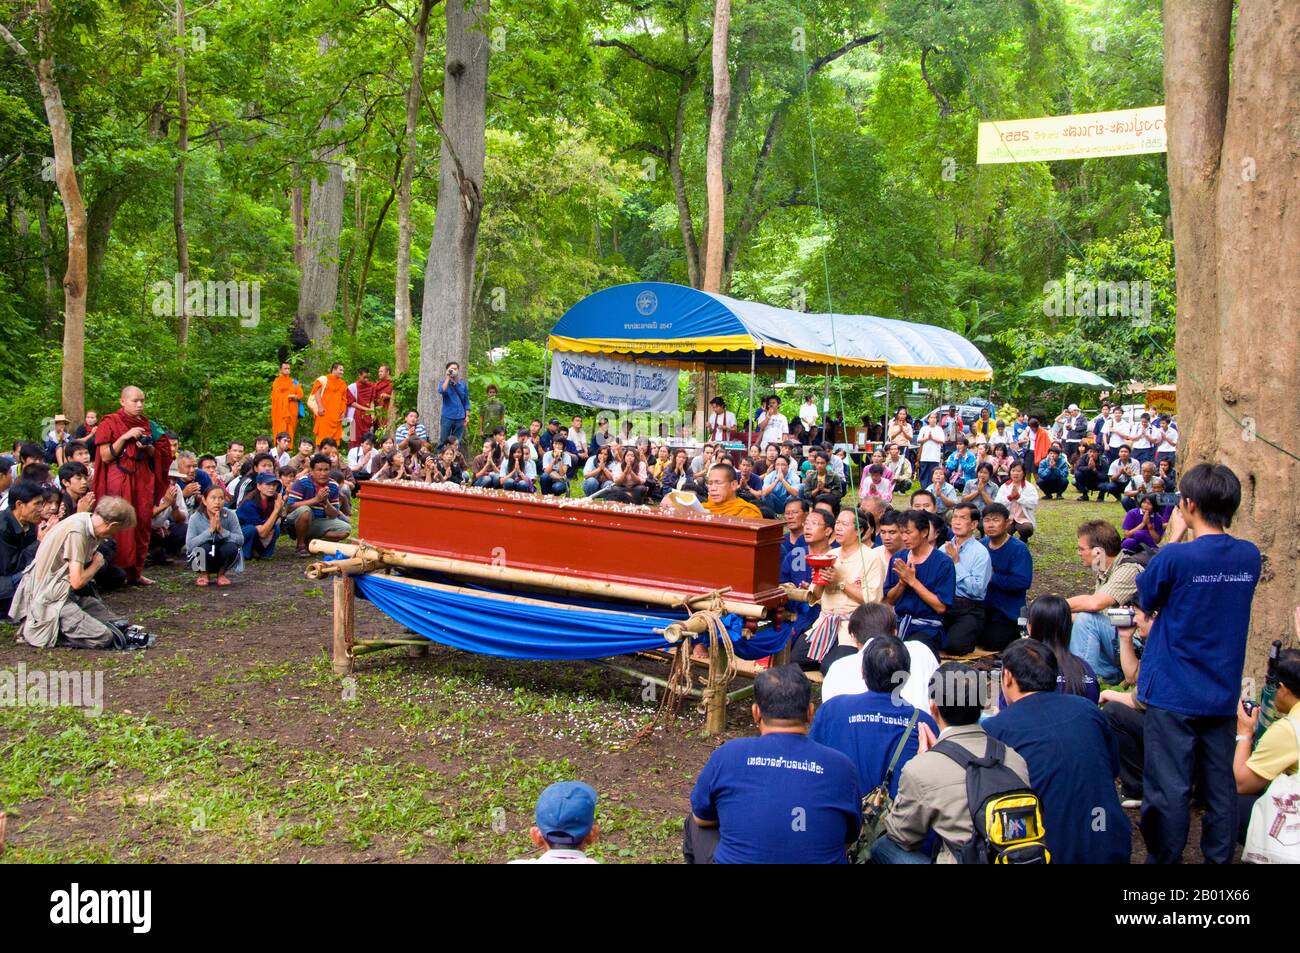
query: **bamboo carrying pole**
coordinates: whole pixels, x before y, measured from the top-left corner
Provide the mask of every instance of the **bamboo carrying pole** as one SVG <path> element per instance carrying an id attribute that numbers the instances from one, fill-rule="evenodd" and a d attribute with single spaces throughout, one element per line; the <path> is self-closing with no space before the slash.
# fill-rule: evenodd
<path id="1" fill-rule="evenodd" d="M 431 570 L 478 579 L 514 583 L 581 594 L 646 603 L 670 608 L 699 602 L 709 597 L 709 593 L 686 596 L 666 590 L 643 586 L 626 585 L 547 572 L 524 570 L 460 560 L 388 550 L 381 550 L 370 546 L 314 540 L 309 543 L 309 550 L 319 554 L 339 553 L 348 558 L 359 558 L 365 562 Z M 724 610 L 749 619 L 761 619 L 765 612 L 763 606 L 723 599 Z"/>

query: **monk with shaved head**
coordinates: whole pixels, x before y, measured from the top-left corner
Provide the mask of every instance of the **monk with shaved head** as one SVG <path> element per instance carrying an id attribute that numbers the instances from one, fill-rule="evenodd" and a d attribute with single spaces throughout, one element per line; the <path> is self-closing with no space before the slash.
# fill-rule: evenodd
<path id="1" fill-rule="evenodd" d="M 150 514 L 168 487 L 172 453 L 171 441 L 160 439 L 163 430 L 144 415 L 145 392 L 134 386 L 126 386 L 120 393 L 120 410 L 108 415 L 100 422 L 96 435 L 96 450 L 99 459 L 94 475 L 94 491 L 96 498 L 121 497 L 131 504 L 137 514 Z M 143 573 L 151 532 L 151 520 L 142 517 L 134 527 L 117 536 L 117 551 L 114 564 L 122 569 L 130 583 L 140 585 L 153 584 Z"/>

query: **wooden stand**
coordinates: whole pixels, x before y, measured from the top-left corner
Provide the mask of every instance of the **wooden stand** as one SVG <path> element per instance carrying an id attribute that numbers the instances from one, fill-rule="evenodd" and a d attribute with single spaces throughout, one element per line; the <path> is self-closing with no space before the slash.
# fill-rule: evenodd
<path id="1" fill-rule="evenodd" d="M 429 642 L 424 638 L 356 640 L 354 626 L 356 591 L 355 575 L 369 571 L 383 565 L 394 565 L 407 554 L 384 552 L 382 558 L 377 557 L 374 550 L 331 543 L 329 547 L 350 550 L 350 558 L 311 565 L 306 571 L 310 578 L 333 577 L 333 613 L 332 668 L 336 677 L 352 674 L 355 656 L 385 649 L 405 647 L 408 655 L 413 657 L 427 655 Z M 752 686 L 729 693 L 724 682 L 728 662 L 725 650 L 719 642 L 713 641 L 709 648 L 705 689 L 690 692 L 706 702 L 705 734 L 715 735 L 725 732 L 727 701 L 748 695 Z M 667 625 L 663 631 L 666 646 L 708 630 L 707 616 L 697 611 L 690 619 Z M 472 591 L 477 596 L 524 603 L 535 603 L 541 601 L 533 598 L 473 590 L 415 579 L 403 579 L 405 583 L 427 588 L 448 591 Z M 668 603 L 671 594 L 655 592 L 661 605 Z M 605 662 L 608 667 L 631 674 L 632 670 Z M 715 607 L 723 602 L 720 595 L 713 595 Z M 777 656 L 782 660 L 788 657 L 788 649 Z M 681 605 L 681 597 L 671 595 L 672 600 Z M 688 597 L 687 604 L 698 601 Z M 557 587 L 552 576 L 551 587 Z"/>
<path id="2" fill-rule="evenodd" d="M 353 650 L 354 628 L 353 623 L 355 600 L 355 583 L 352 577 L 345 573 L 340 573 L 335 576 L 333 584 L 333 670 L 335 675 L 342 676 L 351 674 L 353 667 Z"/>

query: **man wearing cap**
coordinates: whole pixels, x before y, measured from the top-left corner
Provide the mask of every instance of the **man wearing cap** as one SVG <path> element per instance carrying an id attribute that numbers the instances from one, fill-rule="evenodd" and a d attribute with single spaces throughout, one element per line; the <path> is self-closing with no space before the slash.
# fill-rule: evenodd
<path id="1" fill-rule="evenodd" d="M 282 486 L 279 479 L 274 473 L 260 472 L 256 475 L 254 492 L 247 495 L 237 508 L 237 514 L 243 535 L 243 556 L 245 560 L 272 558 L 280 531 L 285 497 L 281 493 Z"/>
<path id="2" fill-rule="evenodd" d="M 562 864 L 566 863 L 593 864 L 597 862 L 585 854 L 584 848 L 595 842 L 600 831 L 594 820 L 597 797 L 596 791 L 588 784 L 578 781 L 564 781 L 551 784 L 539 796 L 535 810 L 535 824 L 530 830 L 530 837 L 537 848 L 544 848 L 545 852 L 537 858 L 521 858 L 510 861 L 511 864 Z"/>
<path id="3" fill-rule="evenodd" d="M 1088 421 L 1083 416 L 1077 404 L 1070 404 L 1066 411 L 1057 419 L 1061 426 L 1067 461 L 1072 465 L 1076 462 L 1080 445 L 1088 433 L 1089 427 Z"/>
<path id="4" fill-rule="evenodd" d="M 72 439 L 69 430 L 69 420 L 65 415 L 59 414 L 53 417 L 53 429 L 45 435 L 44 447 L 45 461 L 52 465 L 61 465 L 66 462 L 64 452 L 67 443 Z"/>

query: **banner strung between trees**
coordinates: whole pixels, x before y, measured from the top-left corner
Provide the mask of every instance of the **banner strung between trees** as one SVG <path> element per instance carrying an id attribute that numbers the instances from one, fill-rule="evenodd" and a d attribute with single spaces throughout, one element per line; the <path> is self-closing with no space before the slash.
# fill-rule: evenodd
<path id="1" fill-rule="evenodd" d="M 1033 119 L 984 122 L 979 123 L 977 164 L 987 164 L 1078 159 L 1166 152 L 1165 106 L 1160 105 L 1136 109 Z"/>
<path id="2" fill-rule="evenodd" d="M 552 399 L 592 408 L 657 413 L 675 413 L 678 408 L 678 370 L 596 356 L 557 352 L 553 355 L 548 396 Z"/>

